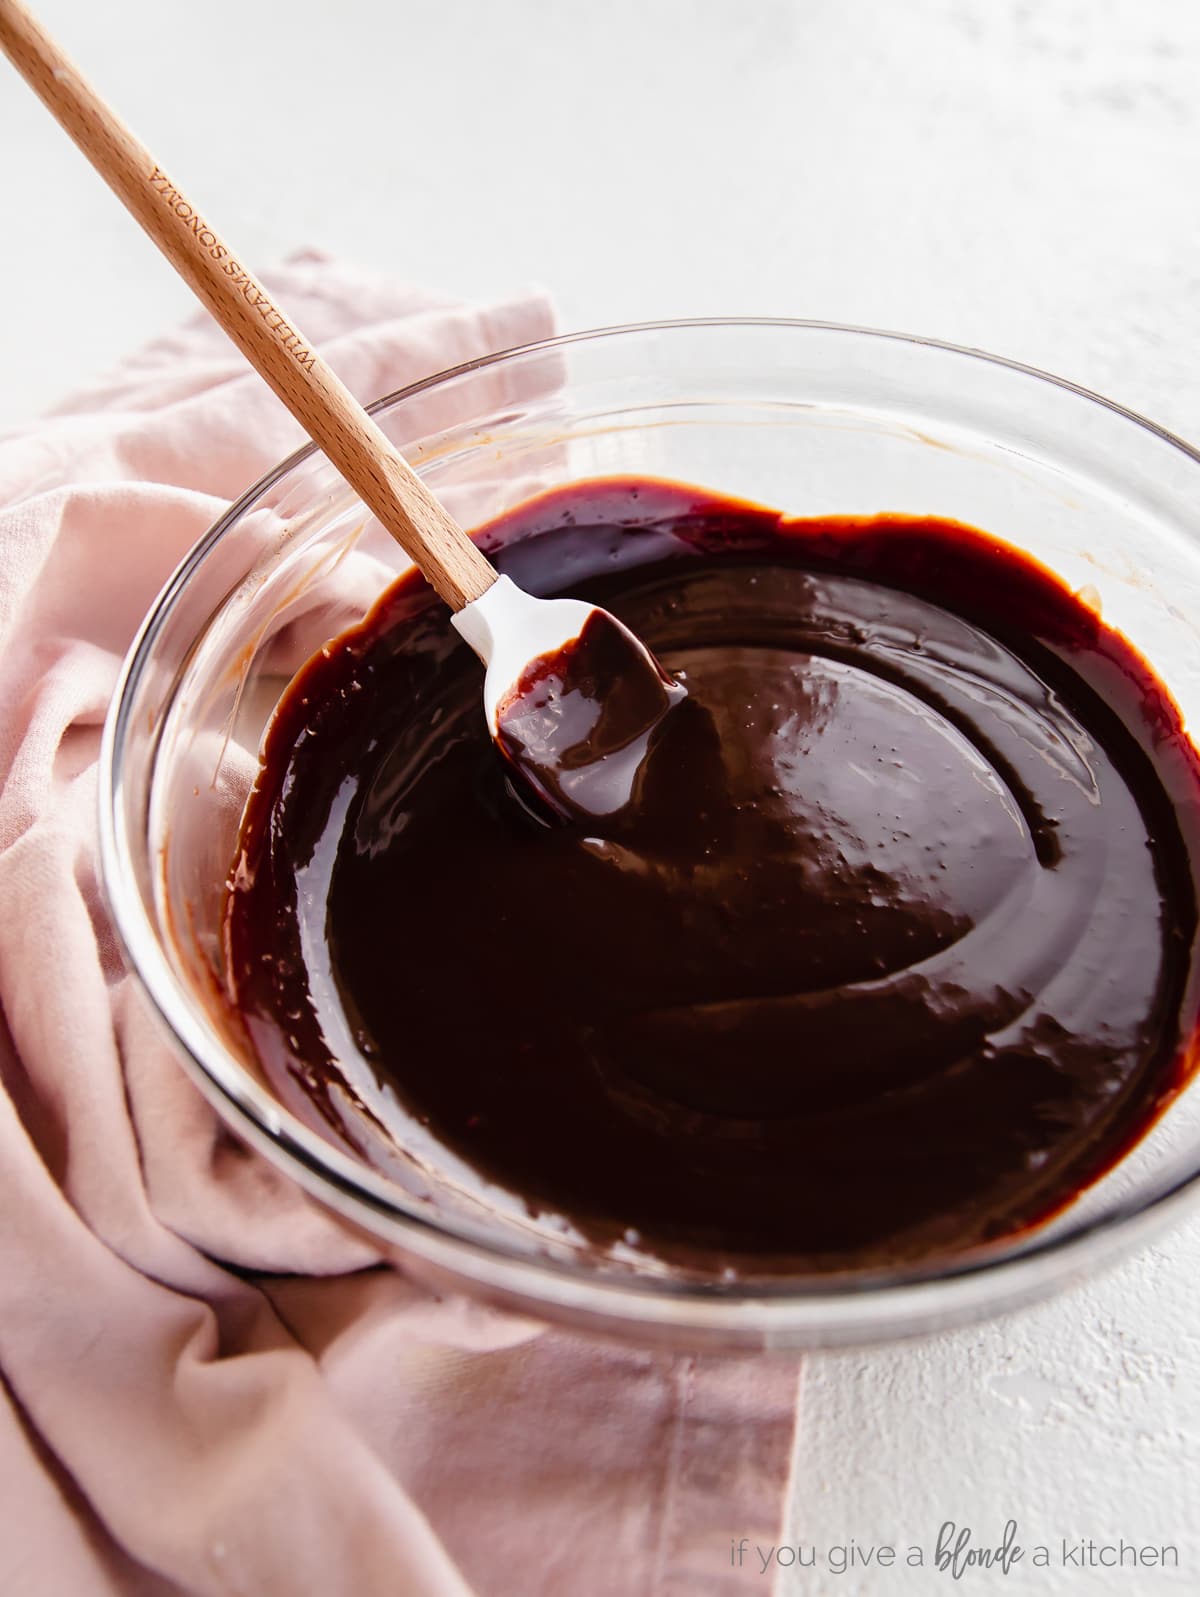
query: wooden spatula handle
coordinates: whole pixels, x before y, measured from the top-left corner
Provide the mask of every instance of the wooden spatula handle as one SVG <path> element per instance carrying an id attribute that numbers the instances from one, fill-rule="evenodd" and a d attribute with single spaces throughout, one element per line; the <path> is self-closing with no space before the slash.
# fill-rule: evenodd
<path id="1" fill-rule="evenodd" d="M 90 161 L 232 339 L 372 511 L 409 554 L 441 597 L 456 611 L 481 596 L 496 579 L 496 571 L 434 497 L 315 350 L 292 319 L 271 298 L 203 214 L 193 206 L 18 0 L 0 0 L 0 46 Z"/>

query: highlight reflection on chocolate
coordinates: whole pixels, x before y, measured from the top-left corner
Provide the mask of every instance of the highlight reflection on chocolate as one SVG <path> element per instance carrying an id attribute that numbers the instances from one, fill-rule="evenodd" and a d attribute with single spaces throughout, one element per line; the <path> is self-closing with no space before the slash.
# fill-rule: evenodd
<path id="1" fill-rule="evenodd" d="M 599 1246 L 635 1233 L 646 1251 L 702 1269 L 835 1268 L 937 1259 L 1052 1215 L 1129 1149 L 1186 1077 L 1197 1020 L 1196 944 L 1200 766 L 1168 695 L 1136 653 L 1042 568 L 983 533 L 944 521 L 883 516 L 802 521 L 682 486 L 627 479 L 577 484 L 529 502 L 482 534 L 499 567 L 535 593 L 567 589 L 616 613 L 687 689 L 657 726 L 626 803 L 552 829 L 537 825 L 510 797 L 480 710 L 479 667 L 418 579 L 404 580 L 294 684 L 277 714 L 231 881 L 226 927 L 232 989 L 269 1076 L 286 1102 L 320 1113 L 349 1059 L 374 1085 L 377 1112 L 422 1128 L 480 1176 L 572 1221 Z"/>

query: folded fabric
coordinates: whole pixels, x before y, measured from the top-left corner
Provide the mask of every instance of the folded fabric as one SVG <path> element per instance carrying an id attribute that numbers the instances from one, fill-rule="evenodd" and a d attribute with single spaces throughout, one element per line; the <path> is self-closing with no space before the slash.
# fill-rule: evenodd
<path id="1" fill-rule="evenodd" d="M 417 1287 L 226 1131 L 177 1066 L 119 959 L 98 888 L 95 862 L 96 752 L 120 660 L 158 588 L 227 502 L 301 441 L 296 425 L 209 320 L 198 317 L 35 423 L 0 435 L 0 1062 L 6 1093 L 0 1100 L 0 1477 L 3 1481 L 0 1588 L 8 1597 L 85 1597 L 109 1593 L 351 1597 L 652 1597 L 767 1589 L 757 1569 L 733 1564 L 731 1538 L 777 1543 L 792 1446 L 797 1365 L 781 1361 L 676 1357 L 569 1335 Z M 453 304 L 304 255 L 267 280 L 354 391 L 367 400 L 459 361 L 551 333 L 551 308 L 540 294 L 486 307 Z"/>

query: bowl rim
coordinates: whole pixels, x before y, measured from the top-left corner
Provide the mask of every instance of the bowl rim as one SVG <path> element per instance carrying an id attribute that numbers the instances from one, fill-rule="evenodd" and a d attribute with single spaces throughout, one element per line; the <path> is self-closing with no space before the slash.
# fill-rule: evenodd
<path id="1" fill-rule="evenodd" d="M 131 696 L 180 593 L 217 543 L 264 494 L 319 450 L 307 441 L 252 484 L 192 546 L 153 601 L 122 663 L 105 719 L 98 762 L 99 880 L 125 964 L 188 1075 L 223 1117 L 249 1142 L 321 1202 L 368 1231 L 464 1278 L 535 1306 L 556 1307 L 574 1317 L 632 1321 L 738 1337 L 751 1321 L 757 1336 L 827 1329 L 832 1316 L 844 1329 L 871 1323 L 885 1335 L 896 1329 L 879 1321 L 927 1311 L 934 1299 L 939 1316 L 983 1278 L 1006 1281 L 1006 1298 L 1033 1295 L 1076 1267 L 1133 1244 L 1200 1196 L 1200 1165 L 1135 1197 L 1115 1199 L 1102 1214 L 1042 1233 L 1035 1229 L 963 1256 L 922 1265 L 732 1281 L 598 1272 L 588 1266 L 586 1252 L 571 1262 L 520 1252 L 457 1220 L 445 1223 L 405 1207 L 403 1189 L 333 1145 L 288 1110 L 194 1019 L 185 992 L 157 945 L 157 935 L 143 910 L 122 817 L 122 756 L 129 725 Z M 602 326 L 528 342 L 469 359 L 384 395 L 365 407 L 373 416 L 467 374 L 515 359 L 608 338 L 717 329 L 808 331 L 895 342 L 977 361 L 1056 388 L 1133 424 L 1200 466 L 1200 450 L 1156 422 L 1079 384 L 1014 359 L 936 338 L 818 319 L 743 316 L 678 318 Z"/>

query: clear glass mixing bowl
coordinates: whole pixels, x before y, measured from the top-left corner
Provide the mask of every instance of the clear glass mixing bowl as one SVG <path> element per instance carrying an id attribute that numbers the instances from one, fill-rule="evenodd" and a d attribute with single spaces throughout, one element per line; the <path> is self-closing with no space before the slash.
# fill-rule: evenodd
<path id="1" fill-rule="evenodd" d="M 613 1333 L 695 1347 L 787 1348 L 882 1340 L 1008 1308 L 1081 1276 L 1182 1209 L 1200 1182 L 1200 1089 L 1192 1086 L 1126 1160 L 1049 1225 L 934 1268 L 717 1281 L 682 1278 L 649 1261 L 596 1256 L 565 1228 L 470 1196 L 427 1150 L 389 1150 L 384 1175 L 302 1122 L 269 1093 L 221 1003 L 220 909 L 240 815 L 270 712 L 295 668 L 370 603 L 406 560 L 311 447 L 292 456 L 234 505 L 186 559 L 158 600 L 128 658 L 106 729 L 101 772 L 101 861 L 109 902 L 130 963 L 191 1075 L 233 1128 L 331 1208 L 382 1240 L 409 1274 L 538 1315 Z M 886 511 L 939 514 L 976 524 L 1033 554 L 1090 597 L 1158 670 L 1192 726 L 1200 723 L 1200 455 L 1162 430 L 1092 394 L 1010 362 L 925 340 L 815 323 L 745 320 L 672 323 L 583 333 L 476 361 L 378 402 L 376 419 L 460 520 L 471 526 L 555 482 L 629 472 L 691 481 L 805 515 Z M 403 939 L 421 936 L 419 907 L 397 906 L 397 997 L 403 1002 Z"/>

